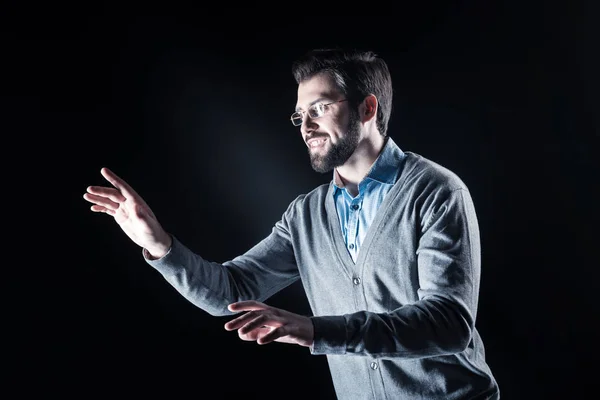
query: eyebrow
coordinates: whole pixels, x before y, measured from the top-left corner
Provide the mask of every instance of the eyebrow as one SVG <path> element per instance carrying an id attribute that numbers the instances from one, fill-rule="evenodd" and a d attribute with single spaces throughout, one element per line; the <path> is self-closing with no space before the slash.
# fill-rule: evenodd
<path id="1" fill-rule="evenodd" d="M 310 103 L 309 102 L 309 107 L 315 104 L 316 103 L 324 101 L 328 101 L 331 100 L 327 97 L 319 97 L 319 98 L 315 100 Z M 297 112 L 301 110 L 301 107 L 296 107 L 295 110 Z"/>

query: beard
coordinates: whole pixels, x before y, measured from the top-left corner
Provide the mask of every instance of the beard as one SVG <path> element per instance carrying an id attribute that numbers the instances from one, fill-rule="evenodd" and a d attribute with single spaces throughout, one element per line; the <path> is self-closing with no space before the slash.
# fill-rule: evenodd
<path id="1" fill-rule="evenodd" d="M 333 169 L 343 165 L 352 155 L 358 146 L 360 135 L 360 122 L 357 112 L 352 112 L 349 119 L 347 132 L 345 136 L 340 139 L 338 143 L 334 144 L 330 142 L 330 149 L 323 155 L 312 153 L 309 148 L 309 155 L 312 167 L 316 172 L 325 173 L 332 171 Z"/>

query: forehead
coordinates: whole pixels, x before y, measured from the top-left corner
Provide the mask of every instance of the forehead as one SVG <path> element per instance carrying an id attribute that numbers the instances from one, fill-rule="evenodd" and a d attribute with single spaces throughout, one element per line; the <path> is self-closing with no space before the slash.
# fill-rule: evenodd
<path id="1" fill-rule="evenodd" d="M 300 83 L 298 87 L 296 109 L 305 109 L 315 102 L 325 100 L 334 100 L 340 97 L 341 93 L 336 85 L 334 79 L 329 74 L 321 73 Z"/>

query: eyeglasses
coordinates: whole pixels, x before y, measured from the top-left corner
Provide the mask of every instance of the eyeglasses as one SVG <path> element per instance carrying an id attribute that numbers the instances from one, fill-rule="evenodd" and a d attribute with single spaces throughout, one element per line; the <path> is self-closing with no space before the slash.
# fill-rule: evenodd
<path id="1" fill-rule="evenodd" d="M 311 118 L 318 118 L 324 115 L 329 105 L 341 102 L 347 101 L 347 99 L 340 100 L 328 103 L 316 103 L 309 107 L 307 111 L 306 111 Z M 302 125 L 304 115 L 305 111 L 294 112 L 291 116 L 291 121 L 294 126 L 298 126 Z"/>

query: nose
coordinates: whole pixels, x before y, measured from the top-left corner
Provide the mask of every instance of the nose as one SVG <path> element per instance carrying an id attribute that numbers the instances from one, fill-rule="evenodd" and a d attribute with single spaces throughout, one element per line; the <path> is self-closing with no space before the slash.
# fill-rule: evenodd
<path id="1" fill-rule="evenodd" d="M 301 133 L 306 136 L 307 135 L 314 131 L 318 128 L 318 124 L 307 114 L 305 114 L 302 122 L 301 129 Z"/>

